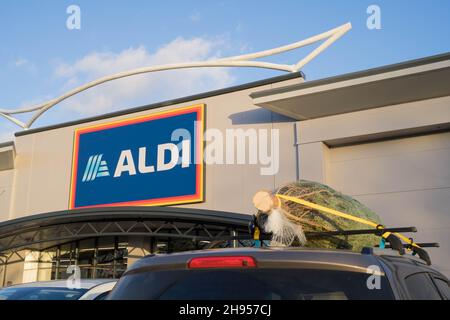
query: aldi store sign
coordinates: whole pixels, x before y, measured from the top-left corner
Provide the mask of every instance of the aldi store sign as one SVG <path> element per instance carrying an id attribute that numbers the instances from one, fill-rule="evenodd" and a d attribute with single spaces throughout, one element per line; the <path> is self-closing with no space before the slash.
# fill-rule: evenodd
<path id="1" fill-rule="evenodd" d="M 203 201 L 203 150 L 204 104 L 183 108 L 78 129 L 75 131 L 69 209 L 93 207 L 149 205 L 163 205 L 189 203 Z"/>

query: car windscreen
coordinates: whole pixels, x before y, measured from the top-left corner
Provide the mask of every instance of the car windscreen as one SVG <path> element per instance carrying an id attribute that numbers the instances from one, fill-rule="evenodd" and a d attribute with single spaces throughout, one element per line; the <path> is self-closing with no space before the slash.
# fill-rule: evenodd
<path id="1" fill-rule="evenodd" d="M 110 294 L 107 299 L 131 299 L 140 300 L 152 299 L 175 300 L 181 299 L 192 300 L 219 300 L 223 299 L 238 300 L 313 300 L 394 299 L 393 295 L 387 280 L 384 276 L 380 276 L 378 286 L 368 285 L 370 274 L 330 270 L 302 269 L 248 269 L 180 270 L 131 273 L 124 275 Z"/>
<path id="2" fill-rule="evenodd" d="M 80 298 L 88 290 L 84 289 L 76 289 L 48 287 L 12 287 L 8 288 L 0 289 L 0 300 L 76 300 Z"/>

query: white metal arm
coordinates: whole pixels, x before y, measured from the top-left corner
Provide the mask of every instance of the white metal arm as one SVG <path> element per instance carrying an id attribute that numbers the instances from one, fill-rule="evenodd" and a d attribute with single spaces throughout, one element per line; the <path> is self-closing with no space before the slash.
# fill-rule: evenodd
<path id="1" fill-rule="evenodd" d="M 310 38 L 287 45 L 267 50 L 254 53 L 231 57 L 213 60 L 192 62 L 178 63 L 147 67 L 130 70 L 103 77 L 76 88 L 56 98 L 31 107 L 15 109 L 0 109 L 0 115 L 24 129 L 30 128 L 35 121 L 44 113 L 55 105 L 68 98 L 95 86 L 114 80 L 140 74 L 161 71 L 177 69 L 207 67 L 252 67 L 279 70 L 289 72 L 297 72 L 318 55 L 338 39 L 351 29 L 351 24 L 349 23 Z M 302 59 L 293 65 L 279 64 L 260 61 L 251 61 L 260 58 L 270 56 L 289 51 L 315 43 L 325 39 L 323 43 Z M 32 116 L 29 121 L 25 123 L 13 117 L 14 114 L 27 113 L 35 112 Z"/>

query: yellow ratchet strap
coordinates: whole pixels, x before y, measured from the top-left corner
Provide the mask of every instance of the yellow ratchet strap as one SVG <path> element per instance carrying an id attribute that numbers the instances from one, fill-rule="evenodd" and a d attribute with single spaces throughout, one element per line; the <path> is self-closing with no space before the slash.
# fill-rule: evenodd
<path id="1" fill-rule="evenodd" d="M 256 226 L 254 230 L 254 232 L 253 236 L 254 240 L 259 240 L 260 238 L 260 229 Z"/>
<path id="2" fill-rule="evenodd" d="M 276 197 L 289 201 L 291 201 L 313 209 L 331 214 L 337 216 L 350 220 L 364 224 L 378 229 L 383 229 L 383 227 L 376 223 L 372 221 L 361 218 L 345 213 L 323 206 L 301 199 L 295 197 L 278 194 L 276 194 Z M 419 246 L 403 235 L 398 233 L 392 233 L 410 245 L 420 248 Z M 392 232 L 386 232 L 382 234 L 382 238 L 387 238 Z"/>

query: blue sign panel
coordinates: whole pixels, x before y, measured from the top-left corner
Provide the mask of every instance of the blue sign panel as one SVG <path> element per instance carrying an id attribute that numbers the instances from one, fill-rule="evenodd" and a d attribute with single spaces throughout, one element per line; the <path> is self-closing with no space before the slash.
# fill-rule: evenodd
<path id="1" fill-rule="evenodd" d="M 79 129 L 75 131 L 69 209 L 108 206 L 163 205 L 198 202 L 203 200 L 203 150 L 204 104 L 190 107 L 177 109 L 136 118 L 121 120 Z"/>

